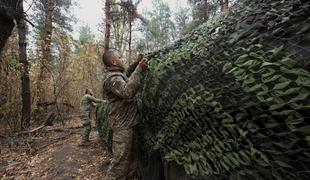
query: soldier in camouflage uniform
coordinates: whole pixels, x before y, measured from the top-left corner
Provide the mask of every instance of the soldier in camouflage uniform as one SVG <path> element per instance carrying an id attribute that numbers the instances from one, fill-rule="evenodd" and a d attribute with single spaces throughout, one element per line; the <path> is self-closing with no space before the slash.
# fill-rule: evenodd
<path id="1" fill-rule="evenodd" d="M 91 131 L 91 125 L 90 114 L 91 108 L 96 106 L 95 102 L 96 103 L 100 103 L 103 101 L 95 98 L 91 89 L 86 89 L 85 94 L 81 100 L 80 107 L 80 118 L 82 121 L 84 132 L 83 130 L 82 139 L 80 146 L 84 146 L 89 145 L 90 141 L 89 140 L 89 135 Z"/>
<path id="2" fill-rule="evenodd" d="M 116 51 L 106 51 L 103 56 L 103 61 L 106 67 L 107 71 L 104 76 L 103 83 L 103 89 L 108 101 L 107 112 L 107 117 L 109 125 L 113 132 L 113 140 L 112 147 L 113 157 L 107 173 L 107 180 L 123 180 L 134 179 L 137 175 L 137 137 L 136 126 L 138 123 L 138 111 L 135 96 L 140 86 L 141 86 L 144 73 L 147 69 L 148 60 L 145 58 L 140 58 L 126 70 L 125 70 L 122 59 Z"/>

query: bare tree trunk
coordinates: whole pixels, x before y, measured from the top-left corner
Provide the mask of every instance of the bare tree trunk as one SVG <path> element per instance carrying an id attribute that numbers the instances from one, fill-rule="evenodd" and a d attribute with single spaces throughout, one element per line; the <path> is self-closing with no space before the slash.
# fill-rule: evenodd
<path id="1" fill-rule="evenodd" d="M 29 127 L 30 126 L 31 110 L 31 96 L 30 89 L 29 68 L 29 64 L 27 58 L 26 45 L 26 37 L 27 29 L 23 11 L 23 3 L 20 4 L 22 18 L 21 16 L 18 24 L 19 44 L 19 62 L 23 65 L 22 68 L 22 73 L 21 77 L 22 87 L 21 91 L 22 101 L 22 108 L 21 125 L 21 129 L 25 129 Z"/>
<path id="2" fill-rule="evenodd" d="M 128 19 L 130 19 L 129 22 L 129 33 L 128 48 L 128 52 L 129 50 L 128 55 L 128 59 L 129 65 L 131 63 L 132 49 L 131 50 L 132 36 L 132 22 L 130 18 Z"/>
<path id="3" fill-rule="evenodd" d="M 223 11 L 227 11 L 229 8 L 229 0 L 220 0 L 221 9 L 222 13 Z"/>
<path id="4" fill-rule="evenodd" d="M 111 15 L 110 11 L 111 9 L 111 4 L 110 0 L 105 0 L 105 29 L 104 46 L 104 51 L 105 51 L 109 50 L 110 36 L 111 20 Z"/>
<path id="5" fill-rule="evenodd" d="M 132 25 L 137 16 L 138 12 L 137 14 L 137 7 L 135 7 L 139 4 L 134 5 L 132 2 L 132 0 L 129 0 L 128 15 L 129 31 L 128 48 L 128 58 L 129 64 L 131 63 L 132 49 L 132 45 L 131 47 L 132 41 Z M 139 3 L 139 2 L 140 1 L 136 2 Z"/>
<path id="6" fill-rule="evenodd" d="M 123 51 L 124 48 L 125 50 L 124 46 L 125 42 L 124 44 L 125 39 L 124 41 L 125 37 L 125 33 L 124 29 L 126 28 L 126 20 L 127 19 L 123 18 L 122 23 L 122 28 L 123 30 L 121 32 L 120 44 L 119 48 L 120 46 L 120 51 Z"/>
<path id="7" fill-rule="evenodd" d="M 52 24 L 55 5 L 55 0 L 47 0 L 47 4 L 45 8 L 45 25 L 42 34 L 42 49 L 43 57 L 40 69 L 40 74 L 39 74 L 37 87 L 38 93 L 38 102 L 44 102 L 48 101 L 47 98 L 47 91 L 49 83 L 49 74 L 48 76 L 49 70 L 49 65 L 51 61 L 51 40 L 53 28 Z"/>
<path id="8" fill-rule="evenodd" d="M 208 4 L 208 0 L 204 0 L 204 7 L 205 11 L 203 11 L 203 16 L 204 22 L 207 22 L 209 18 L 209 14 L 208 7 L 209 9 Z"/>

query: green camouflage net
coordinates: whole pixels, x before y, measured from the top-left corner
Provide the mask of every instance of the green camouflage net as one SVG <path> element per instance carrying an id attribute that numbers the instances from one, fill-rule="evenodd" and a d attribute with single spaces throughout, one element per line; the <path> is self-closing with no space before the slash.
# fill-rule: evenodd
<path id="1" fill-rule="evenodd" d="M 142 133 L 144 148 L 148 153 L 159 152 L 166 161 L 172 161 L 182 165 L 189 176 L 201 179 L 307 179 L 310 174 L 310 72 L 310 1 L 292 0 L 246 0 L 241 2 L 228 13 L 223 15 L 218 22 L 211 25 L 203 25 L 184 38 L 177 42 L 172 46 L 149 55 L 150 61 L 150 69 L 146 78 L 145 85 L 139 99 L 139 108 L 143 118 L 140 129 Z"/>
<path id="2" fill-rule="evenodd" d="M 150 68 L 142 91 L 139 97 L 139 110 L 143 118 L 140 127 L 143 144 L 143 152 L 147 155 L 157 151 L 162 155 L 162 159 L 169 162 L 175 162 L 182 166 L 189 177 L 199 179 L 307 179 L 310 175 L 310 75 L 310 0 L 242 0 L 227 13 L 222 15 L 219 20 L 213 24 L 204 24 L 172 46 L 150 54 Z"/>
<path id="3" fill-rule="evenodd" d="M 97 107 L 96 112 L 96 124 L 97 128 L 101 141 L 102 145 L 106 148 L 107 148 L 107 150 L 111 152 L 112 148 L 112 132 L 110 128 L 108 127 L 108 123 L 106 113 L 106 108 L 108 104 L 107 102 L 103 102 Z"/>

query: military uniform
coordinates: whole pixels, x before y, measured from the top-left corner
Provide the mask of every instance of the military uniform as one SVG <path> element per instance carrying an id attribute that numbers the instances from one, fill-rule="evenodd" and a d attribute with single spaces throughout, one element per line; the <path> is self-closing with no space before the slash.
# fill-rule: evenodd
<path id="1" fill-rule="evenodd" d="M 107 180 L 120 180 L 131 179 L 136 172 L 137 166 L 137 136 L 135 127 L 138 123 L 139 118 L 136 99 L 135 96 L 142 83 L 143 73 L 137 65 L 137 62 L 130 67 L 126 73 L 121 68 L 115 67 L 107 67 L 107 71 L 104 76 L 103 83 L 103 90 L 108 100 L 107 113 L 107 117 L 109 125 L 113 132 L 113 142 L 112 146 L 113 158 L 109 167 L 107 175 Z"/>
<path id="2" fill-rule="evenodd" d="M 84 130 L 82 136 L 82 144 L 89 142 L 89 135 L 91 131 L 91 125 L 90 114 L 91 108 L 95 106 L 95 103 L 100 103 L 103 101 L 101 100 L 96 98 L 89 94 L 85 94 L 82 98 L 80 105 L 80 118 L 82 121 L 83 126 Z"/>

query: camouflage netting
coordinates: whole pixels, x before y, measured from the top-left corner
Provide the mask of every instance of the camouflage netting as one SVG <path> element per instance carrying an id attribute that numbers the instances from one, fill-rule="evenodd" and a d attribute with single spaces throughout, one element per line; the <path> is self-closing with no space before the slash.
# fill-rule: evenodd
<path id="1" fill-rule="evenodd" d="M 184 38 L 169 47 L 150 55 L 150 69 L 146 78 L 145 85 L 139 98 L 139 108 L 143 118 L 140 128 L 144 145 L 143 149 L 147 154 L 158 153 L 165 162 L 174 162 L 183 167 L 188 177 L 200 179 L 308 179 L 310 172 L 310 64 L 310 0 L 243 0 L 228 13 L 222 16 L 219 21 L 211 25 L 203 25 Z"/>
<path id="2" fill-rule="evenodd" d="M 99 135 L 102 138 L 100 139 L 103 146 L 107 148 L 111 153 L 112 149 L 112 132 L 108 127 L 108 123 L 106 120 L 106 110 L 107 104 L 108 103 L 104 102 L 100 104 L 96 110 L 96 125 Z"/>

